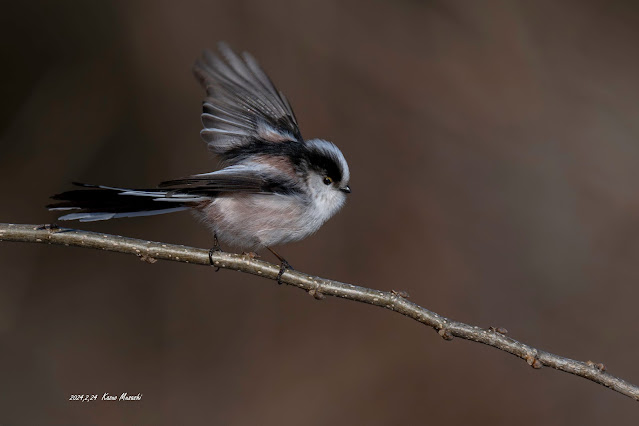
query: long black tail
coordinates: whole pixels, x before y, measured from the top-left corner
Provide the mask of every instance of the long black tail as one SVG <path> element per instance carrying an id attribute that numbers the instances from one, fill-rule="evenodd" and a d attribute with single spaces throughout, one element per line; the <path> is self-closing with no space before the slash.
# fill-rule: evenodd
<path id="1" fill-rule="evenodd" d="M 79 220 L 83 222 L 95 221 L 126 217 L 147 216 L 175 212 L 189 209 L 205 199 L 194 195 L 181 194 L 166 190 L 136 190 L 78 183 L 73 184 L 85 188 L 83 189 L 73 190 L 54 195 L 50 198 L 60 201 L 47 206 L 48 210 L 59 211 L 69 211 L 69 213 L 59 217 L 59 220 Z"/>

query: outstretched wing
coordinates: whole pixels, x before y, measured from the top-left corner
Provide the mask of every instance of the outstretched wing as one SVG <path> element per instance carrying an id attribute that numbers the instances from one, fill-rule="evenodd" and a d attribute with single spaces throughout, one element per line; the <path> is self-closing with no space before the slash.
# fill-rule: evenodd
<path id="1" fill-rule="evenodd" d="M 241 153 L 242 149 L 254 143 L 280 143 L 303 142 L 294 113 L 286 97 L 277 89 L 252 56 L 244 52 L 241 59 L 225 44 L 219 43 L 219 50 L 224 60 L 209 51 L 204 52 L 202 58 L 195 63 L 194 73 L 207 92 L 208 96 L 203 104 L 202 122 L 204 127 L 200 134 L 212 151 L 222 156 L 224 160 L 232 162 L 232 158 Z"/>

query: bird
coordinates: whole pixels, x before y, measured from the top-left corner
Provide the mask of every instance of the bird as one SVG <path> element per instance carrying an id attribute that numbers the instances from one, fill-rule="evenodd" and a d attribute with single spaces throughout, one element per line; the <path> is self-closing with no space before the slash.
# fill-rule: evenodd
<path id="1" fill-rule="evenodd" d="M 340 149 L 333 143 L 323 139 L 303 139 L 295 114 L 285 95 L 279 91 L 251 54 L 244 52 L 238 56 L 226 43 L 219 43 L 217 54 L 206 49 L 193 67 L 194 75 L 206 92 L 201 117 L 203 127 L 200 134 L 208 149 L 219 157 L 219 170 L 161 182 L 155 189 L 133 189 L 73 182 L 79 188 L 51 196 L 56 202 L 47 206 L 49 210 L 66 212 L 59 220 L 99 221 L 118 218 L 148 216 L 190 210 L 213 232 L 214 245 L 209 256 L 212 265 L 212 253 L 219 250 L 222 243 L 250 252 L 267 247 L 281 262 L 278 283 L 285 270 L 293 267 L 271 247 L 301 240 L 314 233 L 342 208 L 351 189 L 349 166 Z"/>

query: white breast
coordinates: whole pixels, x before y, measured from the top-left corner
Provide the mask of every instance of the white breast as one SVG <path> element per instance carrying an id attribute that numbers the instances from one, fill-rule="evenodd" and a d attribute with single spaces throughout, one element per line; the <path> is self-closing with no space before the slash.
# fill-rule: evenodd
<path id="1" fill-rule="evenodd" d="M 277 245 L 300 240 L 317 231 L 326 220 L 331 216 L 314 204 L 295 196 L 275 194 L 235 194 L 231 196 L 221 196 L 211 201 L 209 205 L 203 208 L 199 213 L 204 222 L 211 228 L 221 242 L 247 250 L 252 250 L 260 247 Z"/>

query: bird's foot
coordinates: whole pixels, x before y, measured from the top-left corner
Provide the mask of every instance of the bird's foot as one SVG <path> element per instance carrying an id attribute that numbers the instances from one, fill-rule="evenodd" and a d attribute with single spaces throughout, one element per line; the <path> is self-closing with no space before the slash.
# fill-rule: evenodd
<path id="1" fill-rule="evenodd" d="M 211 266 L 215 266 L 212 257 L 214 253 L 222 251 L 217 237 L 218 236 L 214 235 L 214 245 L 209 251 L 209 261 Z M 221 267 L 217 266 L 215 272 L 219 272 L 220 268 Z"/>
<path id="2" fill-rule="evenodd" d="M 53 223 L 49 224 L 46 224 L 40 225 L 35 228 L 35 230 L 48 230 L 54 232 L 60 229 L 60 228 L 57 224 Z"/>
<path id="3" fill-rule="evenodd" d="M 286 260 L 282 259 L 279 260 L 281 260 L 280 269 L 278 274 L 276 278 L 279 285 L 283 284 L 281 280 L 283 274 L 288 270 L 294 270 L 294 269 Z"/>
<path id="4" fill-rule="evenodd" d="M 271 248 L 267 246 L 266 248 L 274 255 L 280 260 L 280 269 L 276 279 L 279 285 L 283 284 L 282 283 L 281 279 L 283 274 L 288 270 L 294 270 L 294 268 L 281 256 Z"/>

